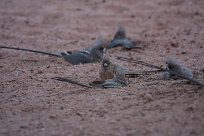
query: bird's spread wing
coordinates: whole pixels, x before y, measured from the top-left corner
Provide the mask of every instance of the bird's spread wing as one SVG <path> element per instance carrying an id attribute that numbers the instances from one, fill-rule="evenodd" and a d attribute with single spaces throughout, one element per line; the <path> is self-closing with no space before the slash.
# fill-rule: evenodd
<path id="1" fill-rule="evenodd" d="M 99 36 L 95 41 L 91 47 L 89 48 L 92 49 L 90 50 L 99 48 L 103 47 L 104 41 L 103 37 L 101 36 Z"/>
<path id="2" fill-rule="evenodd" d="M 82 64 L 89 63 L 93 62 L 93 58 L 91 57 L 90 56 L 88 51 L 83 50 L 81 51 L 75 52 L 71 54 L 64 55 L 62 54 L 64 59 L 73 65 L 77 65 L 81 63 Z"/>
<path id="3" fill-rule="evenodd" d="M 98 88 L 105 88 L 103 89 L 110 88 L 116 88 L 123 87 L 127 86 L 128 83 L 127 82 L 125 79 L 122 79 L 116 76 L 114 78 L 107 80 L 101 81 L 93 82 L 89 85 L 91 85 Z"/>
<path id="4" fill-rule="evenodd" d="M 118 39 L 113 39 L 109 45 L 108 47 L 110 48 L 119 47 L 117 46 L 122 46 L 127 49 L 131 49 L 135 47 L 134 46 L 132 42 L 126 38 L 120 39 L 116 38 Z"/>
<path id="5" fill-rule="evenodd" d="M 117 77 L 112 78 L 114 79 L 107 80 L 103 83 L 103 87 L 106 88 L 114 88 L 123 87 L 127 86 L 127 84 L 126 80 L 121 79 Z"/>

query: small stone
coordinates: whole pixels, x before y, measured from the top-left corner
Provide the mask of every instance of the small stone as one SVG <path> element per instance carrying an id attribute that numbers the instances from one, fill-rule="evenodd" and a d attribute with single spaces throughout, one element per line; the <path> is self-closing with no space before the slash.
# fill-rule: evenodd
<path id="1" fill-rule="evenodd" d="M 133 14 L 130 15 L 131 18 L 135 18 L 135 15 Z"/>
<path id="2" fill-rule="evenodd" d="M 149 101 L 152 101 L 153 99 L 152 95 L 148 93 L 147 92 L 144 96 L 145 99 Z"/>
<path id="3" fill-rule="evenodd" d="M 195 106 L 194 105 L 190 105 L 184 110 L 191 112 L 189 111 L 194 111 L 195 110 Z"/>
<path id="4" fill-rule="evenodd" d="M 51 119 L 55 119 L 57 116 L 53 114 L 54 115 L 50 115 L 49 118 Z"/>
<path id="5" fill-rule="evenodd" d="M 177 48 L 175 47 L 179 47 L 178 43 L 175 43 L 171 42 L 171 46 Z"/>
<path id="6" fill-rule="evenodd" d="M 19 127 L 22 129 L 26 129 L 27 127 L 28 126 L 23 125 Z"/>

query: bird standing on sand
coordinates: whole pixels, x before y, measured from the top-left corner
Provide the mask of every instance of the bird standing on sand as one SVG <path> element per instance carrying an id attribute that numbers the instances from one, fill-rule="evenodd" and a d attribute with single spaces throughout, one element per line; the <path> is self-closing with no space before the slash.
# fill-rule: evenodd
<path id="1" fill-rule="evenodd" d="M 128 71 L 128 69 L 117 64 L 112 63 L 109 58 L 109 55 L 106 49 L 104 49 L 104 53 L 102 63 L 101 62 L 101 67 L 99 71 L 99 77 L 103 80 L 111 79 L 116 75 L 122 75 L 120 76 L 124 75 L 125 77 L 125 75 Z"/>
<path id="2" fill-rule="evenodd" d="M 125 78 L 125 75 L 128 71 L 129 70 L 119 65 L 115 64 L 110 61 L 109 56 L 106 49 L 104 49 L 104 54 L 103 59 L 101 65 L 101 67 L 99 71 L 99 77 L 100 77 L 102 81 L 95 81 L 90 84 L 91 85 L 100 88 L 114 88 L 123 87 L 128 85 L 128 83 Z"/>
<path id="3" fill-rule="evenodd" d="M 125 78 L 125 73 L 129 70 L 119 65 L 112 63 L 110 60 L 106 49 L 104 49 L 103 53 L 103 59 L 101 65 L 101 67 L 99 71 L 99 75 L 101 79 L 100 81 L 94 81 L 92 82 L 88 85 L 83 84 L 76 81 L 74 81 L 71 79 L 64 78 L 58 77 L 52 78 L 59 81 L 67 82 L 78 85 L 84 87 L 93 88 L 91 87 L 104 88 L 114 88 L 123 87 L 128 85 L 128 83 Z"/>

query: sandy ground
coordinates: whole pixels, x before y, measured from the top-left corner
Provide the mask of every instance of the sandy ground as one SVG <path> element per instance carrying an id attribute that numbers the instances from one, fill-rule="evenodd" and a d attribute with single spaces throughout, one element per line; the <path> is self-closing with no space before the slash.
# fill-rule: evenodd
<path id="1" fill-rule="evenodd" d="M 89 136 L 110 135 L 133 136 L 137 135 L 152 136 L 193 136 L 204 135 L 204 89 L 198 90 L 198 86 L 187 84 L 185 80 L 173 81 L 175 80 L 163 81 L 160 74 L 156 74 L 130 79 L 130 83 L 127 87 L 116 89 L 90 89 L 84 88 L 67 83 L 60 82 L 52 80 L 51 78 L 57 76 L 72 78 L 86 84 L 98 78 L 99 63 L 73 66 L 61 59 L 37 54 L 1 49 L 0 52 L 0 136 L 18 135 L 59 136 L 75 135 L 73 136 L 85 135 Z M 107 39 L 111 39 L 115 32 L 118 25 L 121 24 L 126 28 L 128 37 L 138 42 L 138 45 L 144 46 L 144 50 L 140 50 L 124 51 L 119 48 L 110 50 L 111 61 L 127 67 L 133 70 L 150 69 L 139 65 L 131 64 L 117 60 L 116 56 L 130 57 L 165 67 L 165 57 L 171 55 L 176 57 L 185 65 L 192 69 L 196 78 L 204 82 L 204 0 L 198 0 L 94 0 L 18 0 L 0 0 L 0 44 L 10 46 L 41 50 L 53 52 L 70 51 L 81 49 L 90 46 L 99 35 L 103 36 Z"/>

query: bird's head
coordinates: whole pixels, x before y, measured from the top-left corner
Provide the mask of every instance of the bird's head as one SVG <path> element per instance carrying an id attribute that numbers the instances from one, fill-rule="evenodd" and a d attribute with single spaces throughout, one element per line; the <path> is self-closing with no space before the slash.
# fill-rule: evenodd
<path id="1" fill-rule="evenodd" d="M 109 55 L 106 48 L 104 48 L 103 51 L 103 55 L 102 66 L 105 68 L 109 67 L 111 64 L 111 62 L 109 58 Z"/>
<path id="2" fill-rule="evenodd" d="M 94 59 L 98 60 L 98 61 L 102 60 L 103 56 L 104 44 L 105 44 L 104 40 L 102 36 L 101 36 L 99 37 L 98 37 L 92 47 L 91 46 L 90 54 L 93 58 Z"/>
<path id="3" fill-rule="evenodd" d="M 172 57 L 168 57 L 166 60 L 166 63 L 169 70 L 170 68 L 170 70 L 174 68 L 176 68 L 176 69 L 181 67 L 181 65 L 179 61 Z"/>

